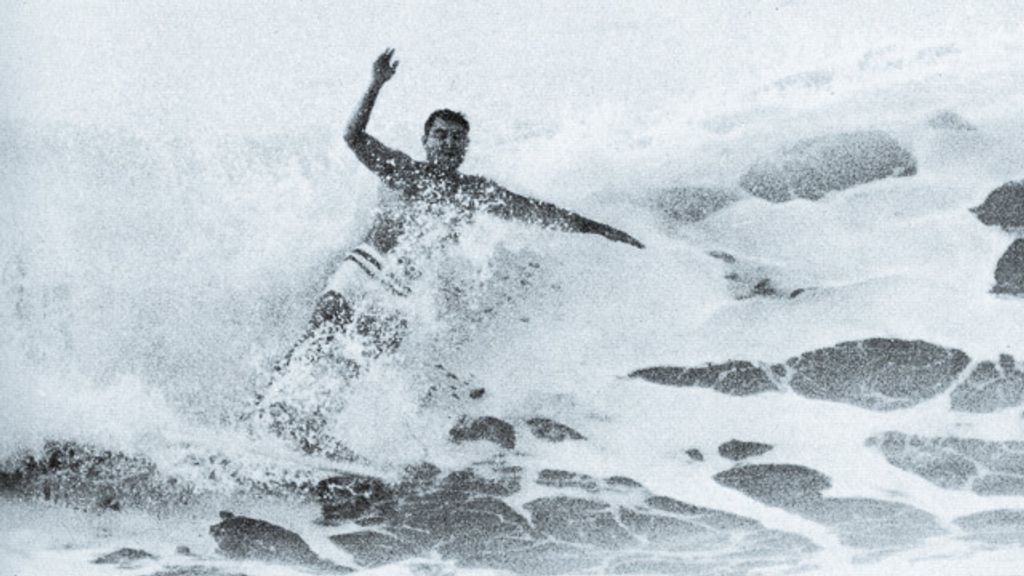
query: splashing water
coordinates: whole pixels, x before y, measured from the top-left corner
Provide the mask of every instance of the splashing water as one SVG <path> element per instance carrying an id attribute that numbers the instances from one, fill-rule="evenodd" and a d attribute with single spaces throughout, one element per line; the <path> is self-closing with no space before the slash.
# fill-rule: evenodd
<path id="1" fill-rule="evenodd" d="M 83 559 L 114 540 L 147 542 L 156 550 L 173 540 L 213 553 L 204 528 L 221 502 L 241 502 L 298 531 L 316 512 L 311 506 L 248 500 L 267 486 L 298 486 L 345 467 L 395 480 L 407 464 L 427 461 L 452 470 L 490 457 L 485 447 L 449 443 L 448 430 L 463 416 L 495 415 L 516 423 L 538 416 L 575 424 L 588 440 L 572 447 L 522 440 L 514 458 L 529 472 L 552 466 L 600 477 L 627 475 L 659 494 L 756 519 L 769 528 L 803 534 L 825 549 L 811 561 L 830 573 L 918 573 L 986 567 L 990 573 L 1012 573 L 1014 549 L 980 551 L 952 538 L 866 564 L 821 523 L 763 504 L 711 479 L 728 464 L 715 455 L 694 463 L 686 450 L 710 454 L 728 439 L 756 439 L 774 446 L 766 462 L 801 464 L 831 478 L 830 497 L 893 499 L 932 513 L 946 529 L 966 514 L 1021 507 L 1020 496 L 953 492 L 894 467 L 864 442 L 890 430 L 927 437 L 959 436 L 999 442 L 1022 439 L 1019 409 L 974 413 L 951 411 L 948 392 L 907 410 L 878 412 L 792 393 L 744 397 L 646 384 L 622 377 L 639 368 L 746 361 L 773 364 L 842 342 L 876 338 L 920 340 L 963 351 L 975 362 L 1024 353 L 1024 303 L 990 294 L 994 265 L 1013 238 L 969 213 L 998 185 L 1021 177 L 1024 69 L 1018 29 L 1024 13 L 1016 4 L 857 3 L 841 7 L 798 1 L 757 6 L 640 4 L 615 8 L 578 3 L 531 7 L 488 3 L 423 4 L 388 3 L 141 6 L 127 12 L 113 4 L 5 7 L 0 45 L 4 115 L 0 120 L 0 395 L 0 458 L 17 459 L 60 440 L 141 456 L 201 496 L 160 525 L 143 511 L 98 515 L 7 500 L 0 560 L 27 573 L 46 573 L 48 564 L 111 574 Z M 240 418 L 272 375 L 272 367 L 302 333 L 324 282 L 365 231 L 376 200 L 376 182 L 343 145 L 340 127 L 369 79 L 369 63 L 384 45 L 395 45 L 402 65 L 381 96 L 368 130 L 390 145 L 418 155 L 422 121 L 436 107 L 463 109 L 474 126 L 466 171 L 486 175 L 517 192 L 549 200 L 628 231 L 646 243 L 647 250 L 481 218 L 452 250 L 434 260 L 409 306 L 418 314 L 416 328 L 397 354 L 354 379 L 313 379 L 294 387 L 312 403 L 333 404 L 327 428 L 356 458 L 344 465 L 302 453 L 272 434 L 253 433 Z M 772 204 L 736 190 L 746 168 L 800 139 L 859 130 L 884 130 L 915 155 L 917 174 L 859 185 L 818 200 Z M 728 200 L 697 223 L 666 217 L 657 200 L 666 188 L 726 190 Z M 766 277 L 800 298 L 736 298 L 729 263 L 708 253 L 729 253 L 752 278 Z M 423 399 L 450 374 L 487 392 L 478 400 Z M 937 129 L 928 120 L 953 112 L 976 130 Z M 334 549 L 325 537 L 306 531 L 316 549 Z M 80 527 L 33 540 L 64 523 Z"/>

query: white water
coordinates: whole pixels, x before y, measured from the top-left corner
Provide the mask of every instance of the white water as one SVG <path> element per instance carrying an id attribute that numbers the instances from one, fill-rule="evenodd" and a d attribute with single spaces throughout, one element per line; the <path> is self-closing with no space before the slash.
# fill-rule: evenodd
<path id="1" fill-rule="evenodd" d="M 864 438 L 886 430 L 1007 440 L 1023 436 L 1019 410 L 973 415 L 950 413 L 945 396 L 909 410 L 880 413 L 783 394 L 732 399 L 709 391 L 665 388 L 620 378 L 631 370 L 659 364 L 692 365 L 736 359 L 779 361 L 811 349 L 865 337 L 922 339 L 989 360 L 1004 352 L 1024 357 L 1024 301 L 991 296 L 993 265 L 1012 238 L 967 213 L 997 185 L 1023 175 L 1024 43 L 1019 39 L 1024 9 L 1017 3 L 850 3 L 841 7 L 809 2 L 733 6 L 634 4 L 614 9 L 585 3 L 524 7 L 472 2 L 422 3 L 131 6 L 112 4 L 9 6 L 0 10 L 1 192 L 0 395 L 0 457 L 39 447 L 46 438 L 68 438 L 144 454 L 181 476 L 182 444 L 262 465 L 319 467 L 273 443 L 248 448 L 232 423 L 256 385 L 302 330 L 316 295 L 338 258 L 365 231 L 376 182 L 343 145 L 339 130 L 368 82 L 370 62 L 382 48 L 393 45 L 402 64 L 380 99 L 369 130 L 387 143 L 418 156 L 422 120 L 438 106 L 464 110 L 474 126 L 466 171 L 491 176 L 511 189 L 564 205 L 627 230 L 649 246 L 642 252 L 600 240 L 487 222 L 470 232 L 461 249 L 465 280 L 489 280 L 482 301 L 511 290 L 515 298 L 476 328 L 451 328 L 461 347 L 445 351 L 422 335 L 409 354 L 444 357 L 447 365 L 487 387 L 487 397 L 472 410 L 512 419 L 540 414 L 572 424 L 590 438 L 586 444 L 553 447 L 522 439 L 524 464 L 631 476 L 658 493 L 756 518 L 770 527 L 803 532 L 827 548 L 819 563 L 830 573 L 960 573 L 979 562 L 992 574 L 1013 573 L 1012 551 L 960 558 L 953 543 L 864 567 L 827 530 L 759 504 L 710 480 L 728 464 L 717 457 L 691 464 L 686 448 L 713 455 L 718 444 L 734 437 L 775 444 L 766 461 L 804 464 L 832 477 L 831 497 L 855 495 L 899 500 L 937 514 L 942 522 L 973 511 L 1024 505 L 1020 500 L 946 491 L 893 467 L 863 446 Z M 887 130 L 913 152 L 920 164 L 917 176 L 856 187 L 814 203 L 743 200 L 701 223 L 666 228 L 645 200 L 661 188 L 676 185 L 732 186 L 755 159 L 801 137 L 869 127 Z M 450 414 L 418 412 L 408 374 L 382 368 L 348 393 L 347 425 L 337 433 L 385 477 L 420 458 L 455 466 L 481 457 L 474 447 L 454 448 L 444 440 Z M 134 522 L 32 510 L 15 521 L 0 552 L 24 574 L 50 574 L 47 562 L 71 562 L 60 547 L 113 549 Z M 713 248 L 763 263 L 784 286 L 821 288 L 796 300 L 733 300 Z M 90 539 L 30 538 L 63 521 L 113 524 Z M 980 128 L 968 133 L 933 131 L 926 121 L 940 110 L 954 110 Z M 494 277 L 503 265 L 541 264 L 529 292 Z M 177 523 L 180 540 L 216 519 L 213 506 Z M 275 512 L 277 520 L 296 528 L 312 516 Z M 913 558 L 942 552 L 955 556 L 914 564 Z"/>

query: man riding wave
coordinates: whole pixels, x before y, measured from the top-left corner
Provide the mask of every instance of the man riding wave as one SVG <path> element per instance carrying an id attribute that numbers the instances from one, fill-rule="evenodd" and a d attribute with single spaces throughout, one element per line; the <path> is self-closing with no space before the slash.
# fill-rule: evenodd
<path id="1" fill-rule="evenodd" d="M 380 90 L 395 74 L 399 63 L 392 60 L 393 50 L 388 49 L 374 63 L 371 83 L 349 122 L 344 135 L 345 141 L 361 162 L 382 180 L 384 192 L 370 229 L 360 246 L 352 251 L 324 290 L 310 324 L 310 337 L 328 324 L 331 335 L 357 321 L 353 308 L 366 291 L 360 288 L 371 277 L 392 295 L 405 296 L 410 289 L 407 282 L 415 276 L 415 263 L 411 261 L 417 250 L 435 248 L 433 243 L 456 240 L 459 227 L 471 221 L 476 213 L 483 212 L 506 219 L 536 224 L 565 231 L 595 234 L 640 248 L 642 244 L 627 233 L 551 204 L 516 194 L 483 177 L 463 174 L 458 171 L 465 157 L 469 143 L 469 123 L 462 114 L 444 109 L 433 112 L 426 121 L 422 138 L 427 161 L 417 161 L 400 151 L 388 147 L 365 131 Z M 381 334 L 357 325 L 357 329 L 372 339 L 378 353 L 396 347 L 401 336 L 388 329 Z"/>
<path id="2" fill-rule="evenodd" d="M 508 219 L 571 232 L 595 234 L 642 249 L 644 245 L 627 233 L 552 204 L 516 194 L 486 178 L 458 172 L 469 146 L 469 123 L 462 114 L 445 109 L 435 111 L 427 118 L 422 139 L 427 161 L 419 161 L 385 145 L 365 131 L 381 88 L 395 75 L 399 61 L 392 61 L 394 50 L 388 49 L 374 61 L 371 83 L 346 127 L 345 141 L 361 162 L 382 180 L 382 198 L 363 242 L 349 253 L 323 290 L 305 335 L 276 369 L 275 382 L 301 357 L 305 365 L 331 361 L 349 370 L 349 375 L 358 372 L 359 362 L 350 351 L 337 351 L 339 342 L 358 343 L 356 355 L 369 358 L 395 350 L 409 330 L 400 303 L 411 291 L 410 282 L 417 277 L 416 258 L 425 251 L 436 250 L 440 244 L 457 241 L 459 229 L 481 212 Z M 310 442 L 302 441 L 303 447 L 310 450 Z"/>

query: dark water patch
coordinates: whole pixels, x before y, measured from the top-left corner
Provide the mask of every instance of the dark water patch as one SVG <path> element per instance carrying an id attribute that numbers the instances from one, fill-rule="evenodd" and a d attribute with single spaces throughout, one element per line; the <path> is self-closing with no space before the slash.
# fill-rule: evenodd
<path id="1" fill-rule="evenodd" d="M 533 500 L 525 504 L 524 508 L 531 513 L 532 520 L 537 529 L 542 535 L 566 542 L 591 545 L 604 549 L 618 549 L 637 545 L 637 540 L 618 521 L 612 507 L 607 503 L 595 500 L 560 496 Z"/>
<path id="2" fill-rule="evenodd" d="M 526 422 L 531 432 L 535 437 L 552 442 L 560 442 L 568 440 L 583 440 L 586 438 L 574 429 L 568 426 L 549 419 L 548 418 L 529 418 Z"/>
<path id="3" fill-rule="evenodd" d="M 741 556 L 763 556 L 777 550 L 789 550 L 796 553 L 809 554 L 818 551 L 819 547 L 804 536 L 779 530 L 761 530 L 747 533 L 742 539 L 740 549 L 737 554 Z"/>
<path id="4" fill-rule="evenodd" d="M 781 390 L 786 379 L 793 391 L 808 398 L 841 402 L 881 411 L 911 407 L 939 394 L 952 385 L 970 362 L 970 358 L 963 352 L 922 341 L 913 341 L 885 338 L 876 338 L 842 343 L 805 353 L 787 360 L 785 365 L 734 361 L 694 368 L 662 366 L 631 371 L 630 377 L 670 386 L 708 388 L 731 395 L 744 396 L 772 390 Z"/>
<path id="5" fill-rule="evenodd" d="M 704 576 L 714 574 L 723 568 L 709 563 L 668 557 L 664 558 L 639 557 L 616 559 L 608 568 L 607 573 L 614 574 L 683 574 L 699 576 Z"/>
<path id="6" fill-rule="evenodd" d="M 620 516 L 622 524 L 631 532 L 643 536 L 648 544 L 656 548 L 676 548 L 683 549 L 706 548 L 708 544 L 723 544 L 727 539 L 727 535 L 713 531 L 706 527 L 676 516 L 656 513 L 646 513 L 629 509 L 623 509 Z"/>
<path id="7" fill-rule="evenodd" d="M 510 538 L 529 539 L 533 533 L 527 520 L 502 500 L 492 496 L 470 496 L 439 492 L 402 499 L 402 504 L 387 526 L 397 536 L 420 547 L 431 548 L 447 543 L 464 542 L 466 546 L 479 544 L 489 538 Z"/>
<path id="8" fill-rule="evenodd" d="M 437 487 L 444 492 L 456 492 L 466 494 L 481 494 L 491 496 L 508 496 L 516 493 L 520 490 L 522 481 L 522 469 L 518 467 L 500 465 L 490 466 L 484 465 L 474 468 L 466 469 L 453 472 L 443 478 L 438 482 Z"/>
<path id="9" fill-rule="evenodd" d="M 610 562 L 602 573 L 613 574 L 655 574 L 701 576 L 736 576 L 750 574 L 779 573 L 791 573 L 786 571 L 778 572 L 782 566 L 793 567 L 792 573 L 801 573 L 800 569 L 796 568 L 797 562 L 781 563 L 749 558 L 757 554 L 745 554 L 742 553 L 723 558 L 707 558 L 680 556 L 668 554 L 656 557 L 623 555 Z"/>
<path id="10" fill-rule="evenodd" d="M 628 375 L 632 378 L 638 378 L 651 382 L 671 386 L 709 388 L 727 394 L 738 396 L 745 396 L 778 389 L 763 367 L 744 361 L 733 361 L 721 364 L 711 364 L 696 368 L 664 367 L 655 367 L 636 370 Z"/>
<path id="11" fill-rule="evenodd" d="M 410 506 L 390 529 L 399 539 L 420 550 L 432 550 L 447 559 L 454 559 L 463 565 L 484 567 L 504 564 L 515 551 L 534 546 L 537 542 L 526 520 L 508 505 L 497 498 L 476 498 L 454 502 L 442 495 L 432 495 L 410 503 Z"/>
<path id="12" fill-rule="evenodd" d="M 660 190 L 651 196 L 648 201 L 651 207 L 660 215 L 665 227 L 671 230 L 683 224 L 697 222 L 747 196 L 745 192 L 738 189 L 718 188 L 694 186 L 681 186 Z"/>
<path id="13" fill-rule="evenodd" d="M 691 460 L 695 461 L 700 462 L 704 461 L 704 457 L 701 451 L 695 448 L 686 450 L 687 457 L 688 455 Z"/>
<path id="14" fill-rule="evenodd" d="M 786 296 L 788 291 L 778 289 L 771 278 L 759 278 L 754 281 L 749 283 L 749 293 L 738 296 L 738 299 L 743 299 L 755 297 L 782 297 Z M 741 281 L 742 279 L 735 275 L 731 274 L 726 276 L 727 279 Z"/>
<path id="15" fill-rule="evenodd" d="M 1024 478 L 1015 475 L 1001 474 L 990 474 L 975 480 L 972 485 L 972 490 L 979 495 L 988 496 L 999 496 L 1020 495 L 1024 494 Z"/>
<path id="16" fill-rule="evenodd" d="M 891 465 L 916 474 L 938 486 L 949 489 L 969 489 L 980 495 L 1024 495 L 1024 441 L 991 441 L 953 437 L 938 437 L 928 438 L 891 431 L 868 439 L 867 446 L 878 447 Z"/>
<path id="17" fill-rule="evenodd" d="M 928 119 L 928 126 L 934 129 L 938 130 L 957 131 L 961 132 L 968 131 L 977 131 L 976 127 L 959 114 L 950 110 L 946 110 L 937 113 Z"/>
<path id="18" fill-rule="evenodd" d="M 588 475 L 561 470 L 544 469 L 539 473 L 536 481 L 537 485 L 561 488 L 576 488 L 592 492 L 598 490 L 599 484 L 596 479 Z"/>
<path id="19" fill-rule="evenodd" d="M 330 541 L 342 548 L 352 555 L 356 563 L 365 567 L 374 567 L 395 562 L 415 556 L 421 552 L 419 548 L 395 537 L 381 532 L 367 530 L 330 536 Z"/>
<path id="20" fill-rule="evenodd" d="M 1024 228 L 1024 180 L 1007 182 L 991 192 L 983 203 L 971 210 L 984 225 L 999 226 L 1008 231 L 1018 230 Z"/>
<path id="21" fill-rule="evenodd" d="M 1020 406 L 1024 401 L 1024 372 L 1018 366 L 1012 355 L 1000 355 L 999 362 L 984 361 L 977 364 L 967 379 L 957 386 L 950 394 L 951 408 L 956 411 L 979 413 L 990 413 L 1004 408 Z"/>
<path id="22" fill-rule="evenodd" d="M 884 411 L 910 407 L 935 396 L 951 386 L 970 361 L 969 357 L 959 350 L 945 348 L 923 341 L 911 341 L 883 338 L 841 343 L 834 346 L 813 351 L 787 361 L 792 374 L 789 384 L 794 391 L 806 397 L 847 403 L 871 409 Z"/>
<path id="23" fill-rule="evenodd" d="M 467 565 L 490 565 L 482 559 L 500 556 L 508 552 L 530 547 L 535 544 L 535 533 L 526 519 L 500 498 L 477 493 L 446 490 L 442 488 L 431 492 L 401 495 L 394 511 L 378 529 L 386 532 L 362 532 L 332 537 L 332 541 L 352 554 L 361 565 L 371 566 L 412 557 L 433 549 L 447 558 L 455 558 Z"/>
<path id="24" fill-rule="evenodd" d="M 998 509 L 973 514 L 957 518 L 952 522 L 964 531 L 966 539 L 978 541 L 996 545 L 1024 545 L 1024 510 L 1016 509 Z"/>
<path id="25" fill-rule="evenodd" d="M 221 553 L 230 558 L 240 560 L 256 560 L 276 563 L 293 564 L 340 573 L 351 572 L 350 568 L 336 565 L 319 557 L 297 533 L 291 531 L 262 520 L 235 515 L 229 512 L 221 512 L 222 521 L 210 527 L 210 532 L 216 542 Z"/>
<path id="26" fill-rule="evenodd" d="M 866 498 L 825 498 L 811 511 L 810 519 L 836 527 L 844 544 L 855 547 L 870 548 L 898 548 L 916 546 L 928 537 L 940 535 L 945 532 L 932 514 L 906 504 Z"/>
<path id="27" fill-rule="evenodd" d="M 519 495 L 522 477 L 520 469 L 492 462 L 445 474 L 426 466 L 414 467 L 401 482 L 386 487 L 393 497 L 378 517 L 359 516 L 354 524 L 373 527 L 331 537 L 332 542 L 349 552 L 361 566 L 376 566 L 434 553 L 461 566 L 509 570 L 514 572 L 548 574 L 579 571 L 607 565 L 625 553 L 639 562 L 657 562 L 661 554 L 690 554 L 695 551 L 722 556 L 734 555 L 756 542 L 758 553 L 769 565 L 792 563 L 818 547 L 804 537 L 771 532 L 752 519 L 651 494 L 639 482 L 618 475 L 603 480 L 571 470 L 541 470 L 534 482 L 553 495 L 537 498 L 517 507 L 505 499 Z M 633 504 L 621 505 L 625 492 Z"/>
<path id="28" fill-rule="evenodd" d="M 486 554 L 475 553 L 468 564 L 475 566 L 503 569 L 520 574 L 536 574 L 541 575 L 571 573 L 589 570 L 604 564 L 606 560 L 603 554 L 595 554 L 588 547 L 551 541 L 534 541 L 525 543 L 517 542 L 512 546 L 495 550 L 488 550 Z"/>
<path id="29" fill-rule="evenodd" d="M 771 506 L 778 507 L 813 521 L 830 526 L 837 531 L 840 539 L 846 545 L 859 548 L 909 548 L 920 544 L 924 539 L 944 533 L 936 519 L 929 513 L 905 504 L 866 498 L 830 498 L 823 495 L 824 491 L 831 487 L 831 480 L 822 473 L 799 465 L 781 464 L 742 465 L 715 475 L 714 479 L 723 485 L 741 491 L 754 499 Z"/>
<path id="30" fill-rule="evenodd" d="M 429 462 L 422 462 L 415 464 L 404 467 L 402 478 L 394 488 L 396 492 L 401 492 L 406 493 L 416 491 L 421 487 L 433 485 L 441 476 L 443 471 L 437 466 Z"/>
<path id="31" fill-rule="evenodd" d="M 439 378 L 429 386 L 421 401 L 422 405 L 435 405 L 447 403 L 459 403 L 468 400 L 478 400 L 484 397 L 486 393 L 486 389 L 478 386 L 460 377 L 446 368 L 443 364 L 434 364 L 433 369 Z"/>
<path id="32" fill-rule="evenodd" d="M 248 576 L 244 573 L 236 572 L 227 572 L 215 567 L 203 565 L 192 565 L 188 566 L 169 566 L 147 576 Z"/>
<path id="33" fill-rule="evenodd" d="M 513 426 L 507 422 L 497 418 L 488 416 L 474 419 L 464 419 L 451 429 L 449 435 L 452 442 L 459 443 L 474 441 L 488 441 L 510 450 L 515 448 L 516 440 L 516 434 Z"/>
<path id="34" fill-rule="evenodd" d="M 394 494 L 382 480 L 372 477 L 353 474 L 344 474 L 328 478 L 318 483 L 315 494 L 320 504 L 324 522 L 329 523 L 384 515 L 393 507 Z"/>
<path id="35" fill-rule="evenodd" d="M 743 465 L 717 474 L 713 478 L 722 485 L 739 490 L 754 499 L 770 505 L 794 511 L 809 507 L 822 499 L 822 492 L 831 487 L 831 481 L 827 476 L 812 469 L 797 465 L 786 464 Z"/>
<path id="36" fill-rule="evenodd" d="M 639 482 L 630 478 L 622 476 L 613 476 L 605 479 L 605 485 L 609 488 L 614 490 L 617 489 L 625 489 L 629 490 L 634 489 L 644 489 L 643 485 Z"/>
<path id="37" fill-rule="evenodd" d="M 731 532 L 736 531 L 756 530 L 761 527 L 758 522 L 749 518 L 718 510 L 693 505 L 663 496 L 652 496 L 645 501 L 646 506 L 654 510 L 683 517 L 690 522 L 715 530 Z"/>
<path id="38" fill-rule="evenodd" d="M 736 257 L 726 252 L 720 251 L 711 251 L 707 254 L 712 257 L 723 261 L 728 264 L 733 264 L 737 262 Z"/>
<path id="39" fill-rule="evenodd" d="M 788 286 L 782 281 L 777 278 L 780 274 L 778 269 L 759 262 L 741 259 L 729 253 L 717 250 L 708 252 L 708 255 L 725 263 L 727 271 L 724 277 L 728 282 L 728 287 L 731 295 L 738 300 L 760 297 L 777 298 L 794 298 L 814 288 L 805 286 Z"/>
<path id="40" fill-rule="evenodd" d="M 92 561 L 96 564 L 112 564 L 127 565 L 136 563 L 145 560 L 155 560 L 157 557 L 143 550 L 128 548 L 121 548 L 121 549 L 99 557 Z"/>
<path id="41" fill-rule="evenodd" d="M 743 441 L 733 439 L 719 446 L 718 450 L 719 454 L 725 458 L 735 461 L 740 461 L 745 459 L 762 455 L 773 449 L 772 445 L 757 442 Z"/>
<path id="42" fill-rule="evenodd" d="M 994 275 L 996 284 L 992 289 L 992 293 L 1013 295 L 1018 296 L 1024 294 L 1024 239 L 1016 239 L 998 261 Z"/>
<path id="43" fill-rule="evenodd" d="M 758 162 L 740 178 L 740 187 L 751 194 L 773 202 L 783 202 L 797 198 L 816 200 L 828 193 L 885 178 L 916 175 L 916 159 L 888 134 L 878 131 L 862 131 L 836 134 L 802 140 L 778 153 L 775 158 Z"/>

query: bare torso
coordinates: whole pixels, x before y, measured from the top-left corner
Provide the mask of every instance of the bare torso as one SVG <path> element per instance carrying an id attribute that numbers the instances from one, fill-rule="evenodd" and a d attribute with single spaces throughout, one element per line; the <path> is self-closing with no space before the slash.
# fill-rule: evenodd
<path id="1" fill-rule="evenodd" d="M 384 255 L 402 250 L 405 246 L 456 240 L 460 227 L 470 222 L 475 212 L 482 207 L 489 181 L 480 177 L 463 175 L 456 172 L 442 173 L 433 169 L 427 164 L 417 162 L 417 169 L 412 176 L 385 178 L 381 190 L 381 200 L 370 228 L 364 241 Z"/>
<path id="2" fill-rule="evenodd" d="M 437 242 L 456 238 L 461 225 L 471 220 L 474 213 L 481 209 L 505 219 L 523 221 L 575 232 L 598 234 L 612 240 L 642 247 L 641 243 L 624 232 L 551 204 L 515 194 L 482 177 L 464 175 L 457 172 L 467 151 L 469 124 L 463 115 L 447 110 L 438 110 L 428 118 L 423 139 L 427 162 L 415 161 L 405 153 L 389 148 L 365 132 L 379 89 L 394 75 L 398 62 L 392 60 L 393 50 L 385 50 L 374 63 L 373 78 L 345 131 L 346 142 L 362 163 L 380 177 L 387 190 L 365 241 L 382 254 L 393 254 L 405 245 L 436 246 Z"/>

